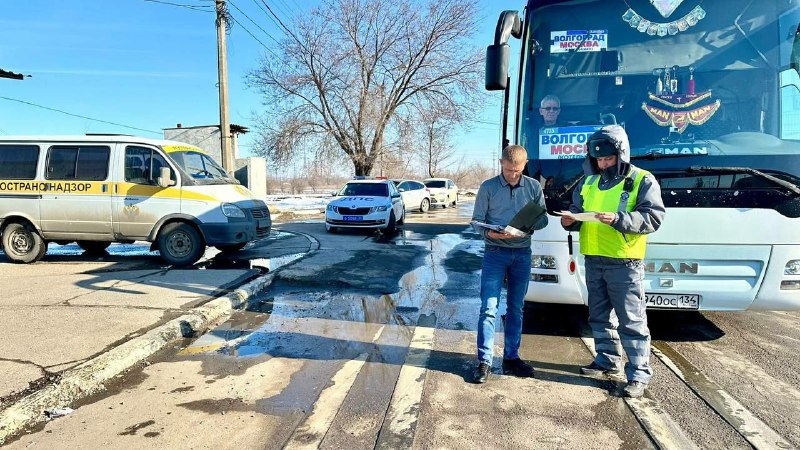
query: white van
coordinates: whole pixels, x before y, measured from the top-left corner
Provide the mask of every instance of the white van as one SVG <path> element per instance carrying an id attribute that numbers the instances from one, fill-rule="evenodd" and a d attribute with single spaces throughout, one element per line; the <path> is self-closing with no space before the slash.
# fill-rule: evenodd
<path id="1" fill-rule="evenodd" d="M 0 232 L 3 251 L 12 262 L 31 263 L 43 258 L 49 241 L 62 244 L 76 241 L 81 248 L 95 252 L 104 250 L 113 242 L 149 241 L 167 263 L 177 265 L 190 265 L 203 255 L 207 244 L 228 252 L 239 251 L 249 242 L 269 235 L 271 219 L 267 205 L 225 172 L 214 160 L 198 147 L 178 142 L 119 135 L 88 135 L 84 136 L 0 136 Z"/>

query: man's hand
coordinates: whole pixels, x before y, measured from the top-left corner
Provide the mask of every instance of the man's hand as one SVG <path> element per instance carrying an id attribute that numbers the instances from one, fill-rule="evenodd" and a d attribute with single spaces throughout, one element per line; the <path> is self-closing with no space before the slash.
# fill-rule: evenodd
<path id="1" fill-rule="evenodd" d="M 615 221 L 617 217 L 616 213 L 603 212 L 605 213 L 599 213 L 595 214 L 595 217 L 601 222 L 607 225 L 612 225 Z"/>
<path id="2" fill-rule="evenodd" d="M 506 239 L 513 238 L 514 236 L 508 233 L 501 233 L 493 230 L 489 230 L 487 234 L 488 237 L 494 239 Z"/>
<path id="3" fill-rule="evenodd" d="M 576 222 L 577 221 L 573 218 L 568 216 L 561 216 L 560 220 L 562 227 L 566 227 L 570 226 Z"/>

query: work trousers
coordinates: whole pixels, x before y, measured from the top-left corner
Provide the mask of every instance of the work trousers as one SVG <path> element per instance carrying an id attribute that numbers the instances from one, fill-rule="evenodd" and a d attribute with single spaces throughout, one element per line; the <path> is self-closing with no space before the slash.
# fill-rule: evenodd
<path id="1" fill-rule="evenodd" d="M 628 381 L 637 381 L 647 384 L 651 379 L 653 372 L 649 362 L 651 338 L 647 323 L 646 308 L 642 283 L 644 278 L 644 267 L 641 259 L 621 259 L 591 256 L 585 256 L 586 282 L 588 291 L 589 323 L 592 330 L 597 355 L 594 362 L 606 369 L 620 365 L 621 355 L 618 348 L 620 341 L 628 359 L 624 369 Z"/>

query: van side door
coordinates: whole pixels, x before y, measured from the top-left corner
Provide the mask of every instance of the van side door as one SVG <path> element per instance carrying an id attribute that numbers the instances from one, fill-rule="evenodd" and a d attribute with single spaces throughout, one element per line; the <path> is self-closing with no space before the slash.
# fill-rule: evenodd
<path id="1" fill-rule="evenodd" d="M 45 239 L 92 240 L 113 240 L 111 216 L 111 183 L 109 173 L 111 150 L 111 145 L 90 143 L 52 144 L 47 150 L 44 178 L 44 183 L 40 183 L 42 190 L 40 205 L 41 225 Z"/>
<path id="2" fill-rule="evenodd" d="M 170 167 L 172 180 L 177 181 L 176 170 L 158 150 L 148 146 L 128 144 L 120 144 L 123 155 L 115 165 L 118 169 L 116 177 L 118 181 L 113 196 L 113 209 L 114 231 L 119 239 L 128 239 L 145 240 L 157 222 L 165 216 L 180 213 L 180 190 L 177 185 L 165 188 L 158 186 L 158 179 L 161 167 Z"/>

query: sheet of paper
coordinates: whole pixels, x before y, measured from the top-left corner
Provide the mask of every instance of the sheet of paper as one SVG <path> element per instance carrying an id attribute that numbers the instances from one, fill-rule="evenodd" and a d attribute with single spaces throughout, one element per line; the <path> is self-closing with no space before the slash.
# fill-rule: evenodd
<path id="1" fill-rule="evenodd" d="M 476 221 L 472 221 L 471 224 L 481 227 L 496 231 L 497 232 L 510 234 L 516 237 L 523 237 L 527 235 L 526 233 L 513 227 L 509 226 L 505 226 L 488 224 Z"/>
<path id="2" fill-rule="evenodd" d="M 559 211 L 555 213 L 556 215 L 570 217 L 577 221 L 590 222 L 600 222 L 596 217 L 596 212 L 573 213 L 569 211 Z"/>

